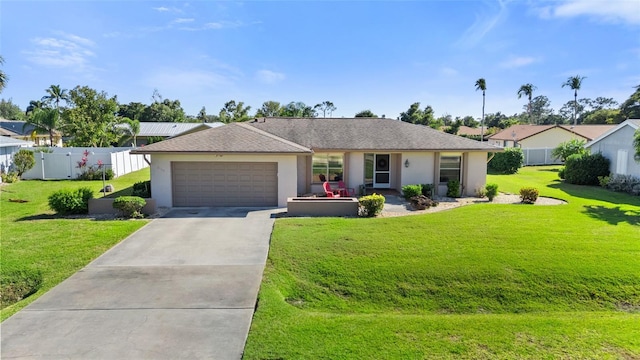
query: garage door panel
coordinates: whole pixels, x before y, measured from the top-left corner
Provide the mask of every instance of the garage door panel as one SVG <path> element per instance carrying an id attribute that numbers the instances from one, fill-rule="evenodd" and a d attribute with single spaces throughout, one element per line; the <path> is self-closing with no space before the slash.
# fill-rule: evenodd
<path id="1" fill-rule="evenodd" d="M 277 206 L 277 192 L 278 188 L 277 175 L 277 163 L 225 162 L 172 162 L 172 184 L 173 206 Z"/>

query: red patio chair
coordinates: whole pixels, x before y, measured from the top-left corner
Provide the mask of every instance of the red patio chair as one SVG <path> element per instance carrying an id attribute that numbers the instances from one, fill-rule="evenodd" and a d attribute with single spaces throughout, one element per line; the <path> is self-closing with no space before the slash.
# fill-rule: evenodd
<path id="1" fill-rule="evenodd" d="M 344 197 L 354 197 L 355 195 L 355 189 L 353 188 L 347 188 L 345 183 L 341 180 L 339 181 L 338 182 L 338 186 L 340 195 Z"/>
<path id="2" fill-rule="evenodd" d="M 324 190 L 327 197 L 340 197 L 339 191 L 337 194 L 336 191 L 338 190 L 332 190 L 330 185 L 329 182 L 324 182 L 323 185 Z"/>

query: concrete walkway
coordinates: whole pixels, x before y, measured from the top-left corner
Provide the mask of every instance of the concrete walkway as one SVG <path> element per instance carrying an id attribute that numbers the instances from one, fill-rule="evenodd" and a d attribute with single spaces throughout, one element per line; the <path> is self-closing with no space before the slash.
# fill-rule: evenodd
<path id="1" fill-rule="evenodd" d="M 209 208 L 188 210 L 173 210 L 164 217 L 153 221 L 104 254 L 86 267 L 1 324 L 0 358 L 8 359 L 240 359 L 249 329 L 268 251 L 270 235 L 277 209 Z"/>

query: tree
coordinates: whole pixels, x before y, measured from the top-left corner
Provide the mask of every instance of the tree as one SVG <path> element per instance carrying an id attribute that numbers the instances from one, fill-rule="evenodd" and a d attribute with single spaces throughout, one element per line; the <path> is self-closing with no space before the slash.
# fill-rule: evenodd
<path id="1" fill-rule="evenodd" d="M 198 120 L 202 122 L 206 122 L 207 117 L 206 110 L 205 106 L 203 106 L 199 112 L 197 117 L 197 121 Z"/>
<path id="2" fill-rule="evenodd" d="M 443 130 L 447 133 L 457 135 L 461 125 L 462 125 L 462 121 L 459 119 L 457 119 L 457 120 L 453 122 L 446 128 Z"/>
<path id="3" fill-rule="evenodd" d="M 475 85 L 476 87 L 476 91 L 481 90 L 482 90 L 483 100 L 482 110 L 481 129 L 481 134 L 484 134 L 484 121 L 485 115 L 484 117 L 485 107 L 485 102 L 486 84 L 486 80 L 483 78 L 481 78 L 476 81 Z M 482 136 L 481 138 L 480 142 L 481 140 L 482 142 Z"/>
<path id="4" fill-rule="evenodd" d="M 28 106 L 27 106 L 25 114 L 28 116 L 29 115 L 37 109 L 41 109 L 46 107 L 46 105 L 40 100 L 31 100 Z"/>
<path id="5" fill-rule="evenodd" d="M 640 85 L 633 87 L 637 90 L 625 101 L 623 103 L 620 107 L 621 113 L 623 119 L 640 119 Z"/>
<path id="6" fill-rule="evenodd" d="M 276 117 L 281 115 L 282 109 L 281 105 L 279 102 L 275 101 L 265 101 L 262 105 L 260 109 L 258 109 L 255 116 L 258 117 Z"/>
<path id="7" fill-rule="evenodd" d="M 154 98 L 159 101 L 154 101 L 153 103 L 145 108 L 141 118 L 137 120 L 145 122 L 184 122 L 186 119 L 186 115 L 181 105 L 179 100 L 162 99 L 161 95 L 156 92 L 154 94 Z"/>
<path id="8" fill-rule="evenodd" d="M 563 123 L 575 123 L 572 117 L 576 116 L 576 118 L 584 111 L 585 107 L 581 102 L 584 103 L 582 99 L 576 102 L 574 101 L 569 101 L 564 104 L 563 105 L 558 112 L 563 119 Z"/>
<path id="9" fill-rule="evenodd" d="M 624 120 L 619 109 L 598 109 L 589 112 L 582 117 L 582 124 L 618 124 Z"/>
<path id="10" fill-rule="evenodd" d="M 529 107 L 529 120 L 536 119 L 536 124 L 555 124 L 556 119 L 552 117 L 553 111 L 550 100 L 545 95 L 537 96 L 530 100 Z"/>
<path id="11" fill-rule="evenodd" d="M 245 107 L 244 102 L 238 102 L 237 105 L 234 99 L 225 103 L 224 107 L 220 110 L 219 117 L 223 123 L 238 122 L 246 121 L 250 117 L 248 113 L 252 107 L 248 106 Z"/>
<path id="12" fill-rule="evenodd" d="M 434 112 L 431 106 L 427 106 L 424 110 L 420 109 L 420 102 L 416 102 L 411 104 L 408 110 L 400 114 L 400 120 L 406 122 L 416 124 L 432 126 L 436 123 L 433 113 Z"/>
<path id="13" fill-rule="evenodd" d="M 54 146 L 54 134 L 62 125 L 60 113 L 57 109 L 49 108 L 48 107 L 34 110 L 24 124 L 23 129 L 27 127 L 27 125 L 32 125 L 37 133 L 44 133 L 49 134 L 50 146 Z"/>
<path id="14" fill-rule="evenodd" d="M 25 120 L 25 115 L 18 105 L 12 103 L 12 99 L 6 100 L 1 98 L 0 103 L 0 118 L 11 120 Z"/>
<path id="15" fill-rule="evenodd" d="M 358 118 L 377 118 L 378 116 L 368 109 L 364 110 L 363 110 L 355 114 L 355 117 Z"/>
<path id="16" fill-rule="evenodd" d="M 147 106 L 139 102 L 131 102 L 128 104 L 123 104 L 119 105 L 118 116 L 135 120 L 143 121 L 145 110 Z"/>
<path id="17" fill-rule="evenodd" d="M 62 89 L 59 85 L 52 85 L 46 89 L 47 95 L 43 96 L 42 100 L 45 104 L 50 105 L 54 103 L 57 110 L 60 106 L 60 101 L 65 101 L 66 104 L 70 100 L 68 92 L 66 89 Z"/>
<path id="18" fill-rule="evenodd" d="M 117 142 L 119 134 L 118 127 L 119 119 L 116 115 L 118 108 L 117 96 L 109 97 L 107 93 L 103 91 L 99 92 L 86 86 L 77 86 L 69 92 L 70 100 L 72 107 L 63 111 L 63 118 L 65 129 L 65 135 L 70 137 L 67 143 L 71 146 L 93 146 L 97 147 L 108 146 L 113 143 Z"/>
<path id="19" fill-rule="evenodd" d="M 13 158 L 13 164 L 16 170 L 18 177 L 21 177 L 23 173 L 31 169 L 35 164 L 35 157 L 33 152 L 28 150 L 22 150 L 17 151 Z"/>
<path id="20" fill-rule="evenodd" d="M 532 96 L 533 92 L 536 88 L 535 86 L 529 83 L 522 85 L 518 91 L 518 99 L 520 99 L 523 95 L 528 97 L 528 107 L 529 121 L 531 124 L 532 106 Z"/>
<path id="21" fill-rule="evenodd" d="M 635 156 L 636 161 L 640 162 L 640 129 L 638 130 L 636 130 L 634 138 Z"/>
<path id="22" fill-rule="evenodd" d="M 573 91 L 574 89 L 574 105 L 573 126 L 577 125 L 577 113 L 578 103 L 577 98 L 578 90 L 580 90 L 582 82 L 586 77 L 582 77 L 578 75 L 570 77 L 569 77 L 566 82 L 562 84 L 562 87 L 569 86 Z"/>
<path id="23" fill-rule="evenodd" d="M 326 117 L 326 113 L 329 112 L 329 116 L 331 117 L 333 111 L 337 109 L 332 102 L 328 101 L 323 102 L 314 106 L 314 110 L 317 110 L 322 111 L 323 117 L 323 118 Z"/>
<path id="24" fill-rule="evenodd" d="M 0 93 L 3 91 L 6 86 L 8 79 L 8 78 L 4 71 L 0 70 Z M 4 59 L 0 54 L 0 65 L 3 65 L 4 63 Z"/>
<path id="25" fill-rule="evenodd" d="M 122 145 L 126 143 L 131 140 L 134 147 L 137 146 L 137 136 L 140 131 L 140 123 L 138 120 L 134 120 L 127 118 L 121 118 L 118 122 L 124 126 L 118 127 L 123 130 L 118 141 L 118 145 Z"/>
<path id="26" fill-rule="evenodd" d="M 575 154 L 587 154 L 589 151 L 585 149 L 586 140 L 573 139 L 559 144 L 552 152 L 552 156 L 553 156 L 559 159 L 564 163 L 568 157 Z"/>
<path id="27" fill-rule="evenodd" d="M 290 117 L 310 117 L 312 118 L 317 116 L 316 112 L 311 106 L 307 106 L 304 102 L 291 102 L 284 106 L 281 112 L 281 116 Z"/>

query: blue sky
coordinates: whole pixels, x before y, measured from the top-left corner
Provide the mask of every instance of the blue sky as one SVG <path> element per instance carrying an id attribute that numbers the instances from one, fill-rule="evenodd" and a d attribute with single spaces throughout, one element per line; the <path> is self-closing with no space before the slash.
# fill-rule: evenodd
<path id="1" fill-rule="evenodd" d="M 546 95 L 556 111 L 574 96 L 571 90 L 560 86 L 570 75 L 586 76 L 578 97 L 612 97 L 622 103 L 640 83 L 640 0 L 493 1 L 328 1 L 166 2 L 144 1 L 3 1 L 0 5 L 0 54 L 5 58 L 3 69 L 10 79 L 1 96 L 25 108 L 30 100 L 41 98 L 49 86 L 57 83 L 67 90 L 82 84 L 118 97 L 119 103 L 140 102 L 148 104 L 155 88 L 166 98 L 180 100 L 186 112 L 195 116 L 203 105 L 209 114 L 217 114 L 227 100 L 243 101 L 255 110 L 267 99 L 281 102 L 300 101 L 313 105 L 329 99 L 338 107 L 333 117 L 351 117 L 363 108 L 394 119 L 414 102 L 433 106 L 436 115 L 481 116 L 481 93 L 475 91 L 474 82 L 483 76 L 487 83 L 486 112 L 521 113 L 526 100 L 516 98 L 520 85 L 531 82 L 538 88 L 533 96 Z"/>

